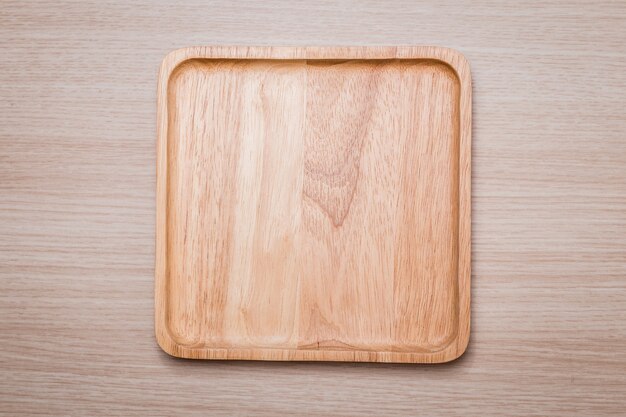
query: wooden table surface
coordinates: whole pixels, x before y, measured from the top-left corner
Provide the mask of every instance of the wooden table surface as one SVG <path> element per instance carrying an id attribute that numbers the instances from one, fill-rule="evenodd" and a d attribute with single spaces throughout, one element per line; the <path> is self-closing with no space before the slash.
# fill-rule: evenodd
<path id="1" fill-rule="evenodd" d="M 1 2 L 0 15 L 0 415 L 316 415 L 320 416 L 407 415 L 625 415 L 626 403 L 626 2 L 495 2 L 297 2 L 277 0 L 261 2 L 125 2 Z M 168 51 L 185 45 L 443 45 L 461 50 L 471 63 L 474 87 L 472 332 L 468 352 L 456 362 L 434 366 L 336 363 L 206 362 L 174 359 L 161 351 L 154 338 L 155 149 L 157 68 Z"/>

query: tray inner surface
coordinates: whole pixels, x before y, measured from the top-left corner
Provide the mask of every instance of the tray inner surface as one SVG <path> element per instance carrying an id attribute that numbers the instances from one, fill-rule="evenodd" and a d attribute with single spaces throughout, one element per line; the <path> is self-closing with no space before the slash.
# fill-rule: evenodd
<path id="1" fill-rule="evenodd" d="M 418 60 L 251 60 L 193 59 L 178 66 L 170 76 L 167 93 L 167 300 L 167 330 L 177 345 L 200 348 L 253 348 L 393 352 L 437 352 L 456 338 L 458 323 L 459 131 L 459 81 L 454 70 L 442 62 Z"/>

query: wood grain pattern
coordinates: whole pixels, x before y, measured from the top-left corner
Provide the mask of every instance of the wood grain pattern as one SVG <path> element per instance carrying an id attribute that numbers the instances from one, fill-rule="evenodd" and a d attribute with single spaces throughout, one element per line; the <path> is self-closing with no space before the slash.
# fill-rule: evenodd
<path id="1" fill-rule="evenodd" d="M 422 1 L 345 1 L 297 2 L 282 0 L 223 2 L 190 1 L 22 2 L 4 0 L 0 4 L 0 415 L 15 416 L 234 416 L 503 416 L 623 416 L 626 405 L 626 123 L 626 71 L 626 3 L 619 1 Z M 177 360 L 162 352 L 154 338 L 155 179 L 156 91 L 158 68 L 166 53 L 186 45 L 445 45 L 461 51 L 471 64 L 473 83 L 472 193 L 472 335 L 466 354 L 454 362 L 435 366 L 371 363 L 216 361 Z"/>
<path id="2" fill-rule="evenodd" d="M 446 362 L 463 354 L 469 339 L 471 82 L 468 64 L 458 52 L 443 48 L 421 47 L 383 48 L 244 48 L 203 47 L 178 50 L 164 58 L 159 81 L 159 130 L 157 186 L 156 335 L 164 351 L 179 357 L 213 359 L 324 360 L 391 362 Z"/>

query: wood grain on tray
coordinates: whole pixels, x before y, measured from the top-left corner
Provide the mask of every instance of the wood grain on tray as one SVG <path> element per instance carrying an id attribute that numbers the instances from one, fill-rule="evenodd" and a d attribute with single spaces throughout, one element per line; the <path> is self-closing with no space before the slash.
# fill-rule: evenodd
<path id="1" fill-rule="evenodd" d="M 439 362 L 452 360 L 464 352 L 469 336 L 470 222 L 470 79 L 468 66 L 460 54 L 447 48 L 190 48 L 170 54 L 163 63 L 159 87 L 159 121 L 157 231 L 157 336 L 164 349 L 175 356 L 218 359 L 329 360 L 413 362 Z"/>

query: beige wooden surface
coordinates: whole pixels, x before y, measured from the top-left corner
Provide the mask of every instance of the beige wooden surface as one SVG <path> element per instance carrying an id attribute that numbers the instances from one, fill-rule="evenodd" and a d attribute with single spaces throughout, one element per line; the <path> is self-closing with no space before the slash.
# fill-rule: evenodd
<path id="1" fill-rule="evenodd" d="M 626 2 L 446 2 L 293 2 L 289 1 L 180 3 L 118 2 L 34 3 L 2 1 L 0 13 L 0 414 L 11 415 L 370 415 L 624 415 L 626 403 Z M 153 322 L 155 195 L 156 79 L 161 58 L 173 48 L 205 44 L 383 45 L 434 44 L 457 48 L 469 59 L 473 77 L 473 213 L 472 336 L 467 354 L 451 364 L 430 366 L 322 363 L 204 362 L 171 359 L 155 342 Z"/>

